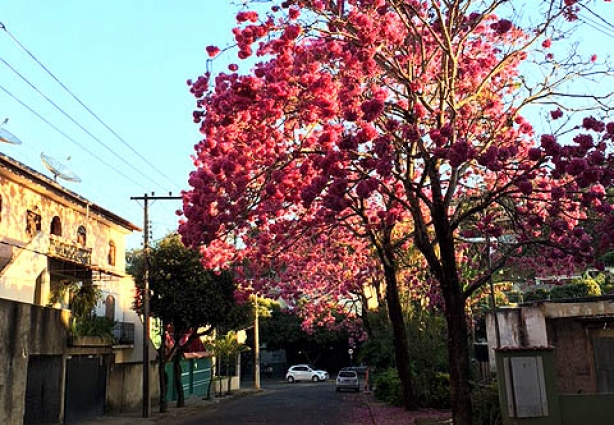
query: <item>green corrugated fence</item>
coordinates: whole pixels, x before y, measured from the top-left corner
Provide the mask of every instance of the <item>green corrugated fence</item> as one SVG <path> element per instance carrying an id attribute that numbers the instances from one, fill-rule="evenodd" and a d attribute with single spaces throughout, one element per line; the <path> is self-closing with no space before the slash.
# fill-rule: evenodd
<path id="1" fill-rule="evenodd" d="M 181 360 L 181 365 L 182 373 L 181 380 L 185 397 L 193 395 L 202 396 L 206 396 L 212 374 L 212 363 L 210 358 L 204 358 L 202 359 L 185 359 Z M 173 365 L 167 363 L 165 368 L 168 378 L 168 386 L 166 396 L 166 400 L 171 401 L 175 400 L 179 397 L 173 384 L 174 380 Z"/>

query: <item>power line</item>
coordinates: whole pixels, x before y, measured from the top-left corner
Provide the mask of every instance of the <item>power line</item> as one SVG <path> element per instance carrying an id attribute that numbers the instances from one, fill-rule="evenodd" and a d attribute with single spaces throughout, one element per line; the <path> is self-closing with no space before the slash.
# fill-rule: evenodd
<path id="1" fill-rule="evenodd" d="M 82 125 L 73 118 L 58 105 L 33 84 L 10 64 L 0 56 L 0 61 L 23 80 L 27 84 L 41 96 L 57 109 L 61 113 L 93 139 L 105 148 L 112 154 L 133 170 L 138 173 L 147 180 L 151 180 L 150 178 L 120 155 L 112 149 L 106 144 L 94 135 Z M 158 184 L 158 183 L 152 180 L 153 184 Z"/>
<path id="2" fill-rule="evenodd" d="M 142 188 L 146 188 L 144 186 L 122 172 L 112 165 L 108 163 L 92 152 L 80 144 L 75 140 L 61 130 L 48 120 L 22 101 L 0 84 L 0 90 L 4 91 L 8 95 L 37 117 L 55 130 L 67 139 L 108 167 L 123 177 Z"/>
<path id="3" fill-rule="evenodd" d="M 582 4 L 580 4 L 580 6 L 587 10 L 587 11 L 601 21 L 607 26 L 613 29 L 614 29 L 614 24 L 611 23 L 601 16 L 595 12 L 590 8 L 586 5 Z"/>
<path id="4" fill-rule="evenodd" d="M 609 38 L 614 38 L 614 33 L 613 31 L 608 29 L 597 23 L 595 21 L 588 18 L 578 18 L 579 20 L 590 27 L 606 36 L 611 37 Z"/>
<path id="5" fill-rule="evenodd" d="M 159 174 L 176 187 L 182 189 L 171 179 L 136 150 L 108 125 L 95 113 L 86 105 L 65 85 L 32 53 L 10 32 L 2 22 L 0 22 L 0 29 L 4 30 L 9 37 L 29 56 L 50 76 L 86 110 L 102 125 L 116 137 L 116 138 L 150 167 Z"/>

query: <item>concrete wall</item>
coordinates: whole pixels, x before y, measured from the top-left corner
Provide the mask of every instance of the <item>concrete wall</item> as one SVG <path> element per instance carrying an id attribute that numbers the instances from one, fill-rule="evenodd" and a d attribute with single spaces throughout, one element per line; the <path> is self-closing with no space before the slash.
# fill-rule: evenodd
<path id="1" fill-rule="evenodd" d="M 497 309 L 497 316 L 499 327 L 501 347 L 518 347 L 522 346 L 521 333 L 521 310 L 518 308 Z M 496 371 L 495 352 L 497 346 L 495 324 L 493 313 L 488 313 L 486 319 L 486 324 L 487 338 L 489 349 L 489 361 L 491 371 Z"/>
<path id="2" fill-rule="evenodd" d="M 547 318 L 584 317 L 594 317 L 614 315 L 614 303 L 610 300 L 598 300 L 591 302 L 575 302 L 571 303 L 559 302 L 544 302 L 541 306 L 544 312 L 544 316 Z"/>
<path id="3" fill-rule="evenodd" d="M 26 303 L 34 303 L 38 304 L 38 300 L 34 299 L 37 281 L 40 274 L 46 271 L 48 260 L 47 256 L 40 253 L 47 253 L 49 244 L 48 239 L 41 232 L 30 241 L 24 244 L 28 249 L 13 249 L 12 258 L 0 275 L 0 293 L 3 298 L 10 299 Z M 43 301 L 49 300 L 49 291 L 48 278 L 45 277 L 45 284 L 42 290 L 42 295 Z M 40 304 L 46 304 L 46 301 Z"/>
<path id="4" fill-rule="evenodd" d="M 535 306 L 529 306 L 522 308 L 522 321 L 524 326 L 523 339 L 524 346 L 535 347 L 545 347 L 549 345 L 548 339 L 548 335 L 544 313 L 540 305 Z"/>
<path id="5" fill-rule="evenodd" d="M 106 403 L 106 410 L 110 413 L 115 413 L 136 412 L 142 410 L 142 383 L 143 371 L 142 364 L 138 363 L 126 364 L 116 364 L 112 366 L 109 379 Z M 159 386 L 158 367 L 156 363 L 151 363 L 149 372 L 151 404 L 154 406 L 159 404 Z"/>
<path id="6" fill-rule="evenodd" d="M 614 421 L 614 394 L 595 394 L 593 395 L 561 395 L 560 398 L 562 425 L 611 425 Z"/>
<path id="7" fill-rule="evenodd" d="M 557 379 L 557 388 L 560 394 L 592 394 L 597 392 L 594 364 L 594 355 L 589 333 L 581 323 L 571 318 L 553 319 L 547 321 L 549 340 L 550 344 L 555 347 L 554 353 L 555 359 L 555 368 Z"/>
<path id="8" fill-rule="evenodd" d="M 24 415 L 28 360 L 28 355 L 44 354 L 63 355 L 68 333 L 67 329 L 68 317 L 68 312 L 0 299 L 0 357 L 0 424 L 13 425 L 22 424 Z"/>

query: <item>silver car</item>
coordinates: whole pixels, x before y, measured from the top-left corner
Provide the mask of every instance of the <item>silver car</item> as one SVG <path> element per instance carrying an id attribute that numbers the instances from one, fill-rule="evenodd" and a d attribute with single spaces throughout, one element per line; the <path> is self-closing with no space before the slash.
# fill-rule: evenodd
<path id="1" fill-rule="evenodd" d="M 310 366 L 305 364 L 303 365 L 295 365 L 289 368 L 287 372 L 285 377 L 288 382 L 302 381 L 311 381 L 313 382 L 324 381 L 328 379 L 329 375 L 326 371 L 314 369 Z"/>
<path id="2" fill-rule="evenodd" d="M 336 391 L 338 392 L 344 389 L 348 389 L 353 390 L 357 392 L 359 391 L 359 382 L 358 375 L 356 371 L 342 370 L 338 373 L 336 380 Z"/>

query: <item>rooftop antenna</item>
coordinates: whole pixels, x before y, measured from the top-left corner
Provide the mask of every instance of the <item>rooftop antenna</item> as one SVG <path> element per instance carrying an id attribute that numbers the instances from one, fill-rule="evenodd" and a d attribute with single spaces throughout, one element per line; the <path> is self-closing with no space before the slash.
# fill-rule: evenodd
<path id="1" fill-rule="evenodd" d="M 64 180 L 77 183 L 81 182 L 81 179 L 65 164 L 61 161 L 57 159 L 47 156 L 42 152 L 40 156 L 42 161 L 45 166 L 54 176 L 54 181 L 57 181 L 58 177 Z M 70 156 L 65 159 L 70 161 Z"/>
<path id="2" fill-rule="evenodd" d="M 23 143 L 18 139 L 18 138 L 8 131 L 3 128 L 2 127 L 6 125 L 8 122 L 8 118 L 6 118 L 0 125 L 0 142 L 9 143 L 7 144 L 19 145 Z"/>

